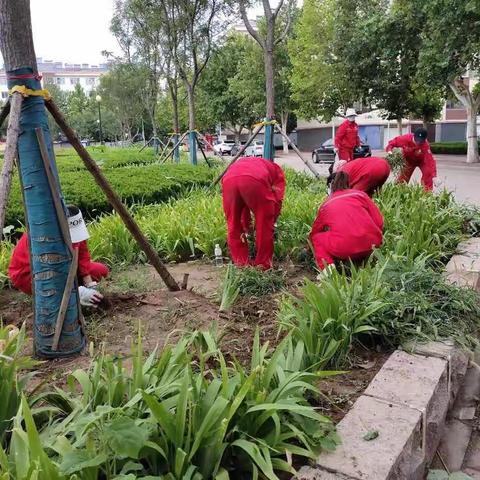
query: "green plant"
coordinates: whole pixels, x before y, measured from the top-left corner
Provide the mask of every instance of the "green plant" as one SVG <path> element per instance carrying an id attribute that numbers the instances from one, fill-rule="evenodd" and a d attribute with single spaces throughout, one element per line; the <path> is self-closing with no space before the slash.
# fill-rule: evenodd
<path id="1" fill-rule="evenodd" d="M 405 165 L 405 161 L 402 149 L 396 148 L 389 152 L 385 157 L 389 164 L 392 172 L 396 175 L 403 169 Z"/>
<path id="2" fill-rule="evenodd" d="M 8 268 L 10 261 L 11 256 L 13 249 L 13 244 L 8 241 L 2 241 L 0 244 L 0 289 L 1 289 L 8 284 Z"/>
<path id="3" fill-rule="evenodd" d="M 238 278 L 237 274 L 237 270 L 231 263 L 227 267 L 225 275 L 222 286 L 220 306 L 220 311 L 226 311 L 234 304 L 240 293 Z"/>
<path id="4" fill-rule="evenodd" d="M 371 267 L 357 268 L 352 265 L 348 277 L 338 270 L 333 270 L 330 276 L 323 279 L 319 285 L 305 279 L 305 286 L 300 289 L 300 296 L 287 295 L 281 304 L 279 314 L 280 329 L 291 333 L 294 341 L 302 343 L 305 347 L 304 368 L 323 368 L 330 364 L 336 366 L 344 364 L 353 342 L 359 335 L 377 330 L 369 321 L 376 312 L 383 311 L 388 301 L 387 297 L 388 291 L 382 281 L 382 270 Z"/>

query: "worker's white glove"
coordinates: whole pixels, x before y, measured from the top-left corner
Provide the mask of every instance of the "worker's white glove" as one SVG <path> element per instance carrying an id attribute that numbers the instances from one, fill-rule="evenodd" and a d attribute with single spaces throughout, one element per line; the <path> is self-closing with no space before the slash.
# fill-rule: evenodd
<path id="1" fill-rule="evenodd" d="M 437 176 L 435 179 L 434 177 L 433 184 L 434 188 L 438 189 L 438 188 L 442 187 L 443 183 Z"/>
<path id="2" fill-rule="evenodd" d="M 338 169 L 342 166 L 348 162 L 344 160 L 342 160 L 336 159 L 334 164 L 333 167 L 332 172 L 335 173 L 336 173 Z"/>
<path id="3" fill-rule="evenodd" d="M 79 293 L 80 301 L 81 305 L 96 308 L 103 298 L 103 295 L 94 289 L 85 287 L 83 286 L 79 286 Z"/>
<path id="4" fill-rule="evenodd" d="M 88 283 L 85 283 L 85 287 L 89 288 L 93 288 L 94 289 L 98 286 L 98 282 L 94 281 L 91 281 L 91 282 L 87 284 Z"/>

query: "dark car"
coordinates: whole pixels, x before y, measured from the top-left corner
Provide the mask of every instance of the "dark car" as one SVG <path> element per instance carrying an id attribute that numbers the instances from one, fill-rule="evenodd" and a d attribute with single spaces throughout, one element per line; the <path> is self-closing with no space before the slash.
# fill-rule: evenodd
<path id="1" fill-rule="evenodd" d="M 334 163 L 335 157 L 333 140 L 329 139 L 320 146 L 312 151 L 312 159 L 314 163 Z M 371 150 L 370 146 L 362 142 L 361 143 L 360 147 L 354 147 L 354 158 L 362 158 L 371 156 Z"/>

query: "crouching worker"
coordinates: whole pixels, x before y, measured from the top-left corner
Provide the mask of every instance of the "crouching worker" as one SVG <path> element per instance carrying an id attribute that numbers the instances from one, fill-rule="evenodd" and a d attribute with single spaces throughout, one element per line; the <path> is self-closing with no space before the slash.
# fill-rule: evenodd
<path id="1" fill-rule="evenodd" d="M 324 270 L 327 266 L 333 264 L 337 260 L 360 260 L 369 257 L 374 248 L 382 245 L 383 235 L 383 216 L 374 202 L 362 191 L 350 189 L 348 174 L 342 171 L 337 173 L 332 186 L 332 193 L 321 206 L 318 213 L 310 234 L 310 240 L 312 244 L 317 265 L 320 270 Z"/>
<path id="2" fill-rule="evenodd" d="M 227 222 L 227 242 L 233 262 L 239 266 L 253 265 L 268 269 L 272 267 L 272 263 L 274 247 L 274 233 L 275 223 L 280 213 L 284 196 L 286 183 L 283 171 L 277 164 L 259 157 L 244 157 L 235 162 L 227 171 L 222 181 L 222 194 L 224 211 Z M 247 237 L 251 229 L 251 212 L 255 218 L 256 256 L 253 260 L 249 259 L 249 250 Z"/>
<path id="3" fill-rule="evenodd" d="M 69 229 L 73 247 L 78 249 L 78 276 L 80 300 L 82 305 L 87 306 L 96 306 L 104 297 L 94 289 L 100 279 L 108 276 L 109 270 L 107 266 L 101 263 L 91 261 L 90 255 L 87 244 L 87 240 L 89 236 L 81 211 L 75 206 L 68 206 L 68 217 Z M 13 252 L 8 271 L 10 280 L 13 286 L 17 289 L 27 294 L 32 295 L 32 278 L 29 251 L 28 237 L 25 232 L 15 247 Z"/>
<path id="4" fill-rule="evenodd" d="M 376 157 L 368 157 L 366 158 L 358 158 L 339 167 L 338 171 L 346 172 L 349 178 L 349 188 L 362 191 L 366 193 L 371 197 L 376 191 L 380 189 L 387 180 L 391 171 L 388 161 L 382 158 Z M 332 174 L 328 180 L 333 183 L 336 174 Z"/>

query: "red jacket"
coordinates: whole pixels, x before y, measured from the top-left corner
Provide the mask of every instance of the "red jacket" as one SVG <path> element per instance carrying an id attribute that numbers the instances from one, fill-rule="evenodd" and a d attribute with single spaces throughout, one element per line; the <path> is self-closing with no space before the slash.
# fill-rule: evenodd
<path id="1" fill-rule="evenodd" d="M 350 187 L 353 189 L 361 190 L 368 193 L 384 184 L 390 175 L 390 165 L 385 159 L 377 157 L 368 157 L 366 158 L 358 158 L 341 166 L 337 171 L 342 171 L 348 174 Z"/>
<path id="2" fill-rule="evenodd" d="M 335 138 L 334 144 L 336 148 L 341 149 L 341 148 L 352 149 L 356 146 L 360 146 L 361 143 L 358 131 L 358 126 L 356 122 L 350 122 L 349 120 L 345 120 L 338 128 L 336 133 Z"/>
<path id="3" fill-rule="evenodd" d="M 330 244 L 344 247 L 348 246 L 348 255 L 354 255 L 371 250 L 373 246 L 378 246 L 382 244 L 384 219 L 379 209 L 366 193 L 356 190 L 348 189 L 335 192 L 322 204 L 312 227 L 311 236 L 329 230 Z"/>
<path id="4" fill-rule="evenodd" d="M 223 178 L 222 183 L 229 179 L 240 176 L 248 176 L 264 184 L 267 188 L 267 196 L 266 200 L 273 200 L 276 204 L 278 214 L 280 213 L 283 200 L 285 195 L 286 181 L 284 173 L 280 166 L 270 161 L 257 157 L 243 157 L 236 161 L 227 171 Z"/>
<path id="5" fill-rule="evenodd" d="M 413 132 L 405 135 L 398 136 L 392 139 L 388 144 L 385 151 L 390 152 L 394 148 L 401 148 L 406 162 L 415 164 L 417 165 L 424 162 L 427 162 L 435 165 L 435 161 L 430 148 L 428 140 L 421 144 L 416 144 L 414 140 L 414 136 Z M 436 168 L 433 176 L 436 177 Z"/>
<path id="6" fill-rule="evenodd" d="M 28 237 L 26 233 L 24 233 L 15 247 L 10 261 L 9 270 L 9 274 L 10 278 L 15 278 L 18 274 L 27 272 L 30 274 L 31 271 L 28 242 Z M 72 245 L 73 247 L 79 249 L 78 270 L 79 276 L 84 277 L 90 274 L 91 259 L 86 240 Z"/>

